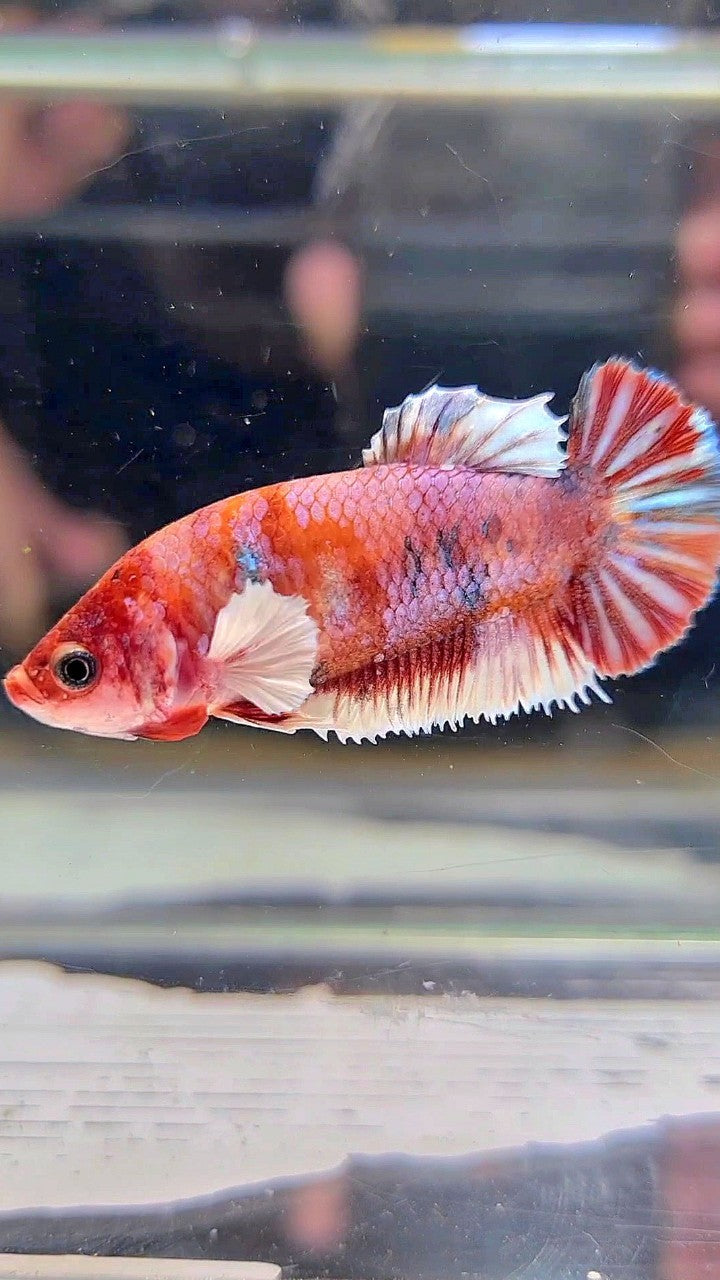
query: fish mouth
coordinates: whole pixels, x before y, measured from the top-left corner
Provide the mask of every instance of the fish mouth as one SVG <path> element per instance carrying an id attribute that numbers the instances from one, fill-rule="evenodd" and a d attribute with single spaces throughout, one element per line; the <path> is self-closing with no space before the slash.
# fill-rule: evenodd
<path id="1" fill-rule="evenodd" d="M 28 702 L 42 706 L 43 700 L 39 692 L 36 688 L 22 665 L 17 665 L 10 670 L 3 682 L 6 694 L 11 703 L 22 710 Z"/>

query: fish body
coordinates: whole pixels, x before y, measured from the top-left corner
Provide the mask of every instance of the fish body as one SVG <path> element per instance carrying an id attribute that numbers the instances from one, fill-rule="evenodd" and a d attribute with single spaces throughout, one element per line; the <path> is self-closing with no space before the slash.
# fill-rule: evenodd
<path id="1" fill-rule="evenodd" d="M 482 474 L 468 468 L 415 467 L 396 464 L 274 485 L 216 503 L 155 534 L 130 557 L 125 585 L 132 595 L 139 577 L 151 598 L 160 598 L 176 635 L 183 635 L 190 647 L 209 643 L 217 615 L 234 592 L 244 591 L 248 582 L 269 582 L 277 594 L 303 597 L 320 630 L 314 682 L 335 682 L 384 657 L 395 658 L 473 623 L 492 620 L 501 610 L 522 611 L 527 599 L 556 592 L 590 552 L 593 525 L 584 490 L 532 477 Z"/>
<path id="2" fill-rule="evenodd" d="M 668 381 L 616 359 L 586 375 L 574 403 L 565 455 L 561 422 L 547 410 L 548 395 L 521 402 L 495 401 L 471 388 L 433 389 L 388 412 L 359 469 L 285 482 L 222 500 L 161 529 L 125 555 L 6 678 L 9 698 L 42 722 L 107 736 L 174 739 L 197 732 L 211 715 L 292 732 L 302 727 L 355 740 L 532 710 L 587 701 L 603 676 L 637 671 L 681 637 L 713 589 L 720 555 L 720 457 L 714 428 L 702 411 L 686 404 Z"/>

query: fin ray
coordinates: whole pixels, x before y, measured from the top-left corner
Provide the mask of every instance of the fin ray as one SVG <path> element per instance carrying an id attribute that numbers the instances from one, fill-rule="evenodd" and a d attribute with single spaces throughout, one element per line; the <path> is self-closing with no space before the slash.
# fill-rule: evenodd
<path id="1" fill-rule="evenodd" d="M 161 722 L 155 723 L 149 722 L 138 728 L 134 733 L 137 738 L 159 741 L 180 741 L 199 733 L 206 723 L 209 715 L 203 706 L 190 706 L 170 715 Z"/>
<path id="2" fill-rule="evenodd" d="M 433 386 L 421 394 L 408 396 L 399 407 L 386 410 L 382 426 L 363 453 L 364 466 L 400 462 L 417 465 L 447 466 L 452 465 L 473 467 L 479 470 L 554 477 L 560 473 L 563 465 L 562 443 L 564 418 L 559 418 L 546 408 L 553 393 L 544 393 L 523 401 L 501 400 L 485 395 L 475 387 L 447 388 Z"/>
<path id="3" fill-rule="evenodd" d="M 267 714 L 282 714 L 298 708 L 314 690 L 309 678 L 315 665 L 318 643 L 318 627 L 307 611 L 307 603 L 302 597 L 282 595 L 276 592 L 269 581 L 258 583 L 249 581 L 242 592 L 233 594 L 225 607 L 218 612 L 207 660 L 216 667 L 217 675 L 216 689 L 210 708 L 210 714 L 219 715 L 223 707 L 241 701 L 251 702 Z"/>
<path id="4" fill-rule="evenodd" d="M 550 715 L 554 705 L 578 711 L 577 700 L 588 703 L 593 692 L 602 700 L 609 700 L 571 631 L 569 618 L 550 603 L 518 618 L 507 615 L 389 661 L 373 665 L 317 693 L 280 727 L 287 731 L 308 727 L 325 736 L 332 729 L 343 742 L 375 741 L 392 733 L 429 733 L 435 728 L 456 728 L 466 720 L 476 721 L 484 718 L 493 723 L 522 711 L 541 709 Z"/>
<path id="5" fill-rule="evenodd" d="M 705 411 L 685 401 L 673 383 L 662 375 L 636 368 L 631 362 L 615 358 L 585 374 L 573 404 L 568 443 L 568 470 L 585 469 L 604 489 L 609 515 L 609 537 L 603 553 L 573 585 L 577 625 L 587 655 L 602 675 L 630 674 L 651 664 L 658 653 L 677 643 L 691 626 L 695 613 L 708 602 L 714 591 L 720 554 L 720 451 L 715 427 Z"/>

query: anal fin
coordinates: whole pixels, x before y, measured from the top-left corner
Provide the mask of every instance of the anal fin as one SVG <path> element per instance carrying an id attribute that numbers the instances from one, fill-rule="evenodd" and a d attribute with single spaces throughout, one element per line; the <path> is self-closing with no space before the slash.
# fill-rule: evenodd
<path id="1" fill-rule="evenodd" d="M 251 726 L 276 729 L 282 729 L 284 725 L 291 717 L 291 713 L 286 712 L 278 713 L 267 712 L 248 700 L 241 699 L 224 706 L 214 708 L 212 714 L 216 718 Z"/>
<path id="2" fill-rule="evenodd" d="M 390 733 L 416 734 L 484 718 L 494 723 L 520 712 L 541 709 L 550 715 L 553 705 L 579 711 L 578 702 L 590 703 L 590 692 L 609 702 L 573 631 L 571 617 L 550 602 L 519 615 L 496 618 L 476 628 L 467 627 L 450 637 L 394 659 L 366 667 L 318 691 L 287 721 L 286 730 L 308 727 L 323 735 L 333 730 L 342 741 L 378 740 Z"/>

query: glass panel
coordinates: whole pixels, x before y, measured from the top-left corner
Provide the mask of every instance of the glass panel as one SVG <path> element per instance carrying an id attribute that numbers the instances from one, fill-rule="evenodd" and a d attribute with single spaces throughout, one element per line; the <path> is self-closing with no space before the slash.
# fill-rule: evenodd
<path id="1" fill-rule="evenodd" d="M 707 5 L 470 3 L 163 4 L 111 1 L 2 9 L 0 48 L 0 628 L 7 696 L 0 708 L 3 883 L 0 918 L 0 1275 L 278 1280 L 276 1276 L 448 1280 L 691 1280 L 720 1273 L 718 1047 L 718 604 L 713 598 L 720 543 L 716 417 L 720 417 L 720 43 Z M 584 371 L 619 354 L 650 373 L 600 370 L 565 433 L 550 414 L 567 415 Z M 554 394 L 521 410 L 429 390 L 437 384 L 513 401 Z M 427 392 L 378 438 L 360 466 L 387 408 Z M 590 686 L 589 705 L 557 708 Z"/>

